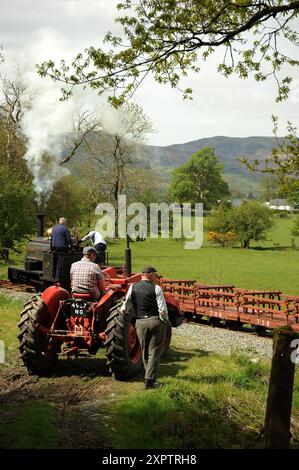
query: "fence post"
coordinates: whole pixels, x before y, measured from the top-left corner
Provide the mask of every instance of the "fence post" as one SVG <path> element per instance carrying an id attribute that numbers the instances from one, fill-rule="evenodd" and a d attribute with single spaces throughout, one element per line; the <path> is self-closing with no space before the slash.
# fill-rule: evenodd
<path id="1" fill-rule="evenodd" d="M 295 366 L 295 362 L 291 361 L 291 355 L 294 350 L 291 346 L 291 341 L 299 336 L 288 326 L 284 326 L 273 330 L 273 353 L 265 418 L 265 441 L 266 447 L 273 449 L 285 449 L 289 448 L 290 442 L 290 427 L 293 389 Z"/>

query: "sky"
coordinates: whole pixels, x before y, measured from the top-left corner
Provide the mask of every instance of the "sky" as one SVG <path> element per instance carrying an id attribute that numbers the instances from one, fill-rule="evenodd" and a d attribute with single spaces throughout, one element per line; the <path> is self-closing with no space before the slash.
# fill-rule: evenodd
<path id="1" fill-rule="evenodd" d="M 272 136 L 272 114 L 279 116 L 279 135 L 285 134 L 287 121 L 291 121 L 294 125 L 299 126 L 299 69 L 291 71 L 294 81 L 289 99 L 281 104 L 274 101 L 278 90 L 273 80 L 260 83 L 255 82 L 253 78 L 242 80 L 236 77 L 223 78 L 216 71 L 217 58 L 221 58 L 223 52 L 218 51 L 215 58 L 205 63 L 199 74 L 192 74 L 181 83 L 182 88 L 193 87 L 193 101 L 183 100 L 180 93 L 166 85 L 158 85 L 151 79 L 146 80 L 133 98 L 140 104 L 153 123 L 156 132 L 148 136 L 147 143 L 160 146 L 183 143 L 202 138 L 223 135 L 233 137 Z M 34 65 L 48 59 L 63 59 L 70 60 L 79 52 L 90 46 L 100 46 L 104 35 L 109 29 L 118 34 L 119 28 L 113 20 L 117 13 L 115 6 L 120 0 L 0 0 L 0 41 L 6 61 L 0 68 L 0 73 L 13 74 L 18 66 L 22 74 L 24 70 L 34 73 Z M 85 99 L 90 99 L 88 92 Z"/>

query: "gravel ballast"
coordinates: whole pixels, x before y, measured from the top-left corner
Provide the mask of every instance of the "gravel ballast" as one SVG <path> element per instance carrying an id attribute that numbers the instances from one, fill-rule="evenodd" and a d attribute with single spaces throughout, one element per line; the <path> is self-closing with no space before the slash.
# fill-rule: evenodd
<path id="1" fill-rule="evenodd" d="M 24 302 L 25 302 L 35 294 L 31 292 L 24 292 L 12 289 L 4 288 L 0 288 L 0 295 L 10 299 L 19 301 L 20 300 Z"/>
<path id="2" fill-rule="evenodd" d="M 173 343 L 177 343 L 180 348 L 191 350 L 202 350 L 214 352 L 223 355 L 228 355 L 232 353 L 245 354 L 250 356 L 254 359 L 268 358 L 272 358 L 272 338 L 266 337 L 258 337 L 253 333 L 234 331 L 219 327 L 211 327 L 211 326 L 193 323 L 183 323 L 180 327 L 172 329 Z"/>

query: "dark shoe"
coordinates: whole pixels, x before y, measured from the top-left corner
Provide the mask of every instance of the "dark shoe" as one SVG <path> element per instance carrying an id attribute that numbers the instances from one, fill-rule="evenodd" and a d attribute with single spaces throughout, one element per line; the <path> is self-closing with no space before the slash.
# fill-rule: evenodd
<path id="1" fill-rule="evenodd" d="M 144 389 L 147 390 L 155 389 L 160 388 L 164 385 L 156 382 L 146 382 L 144 386 Z"/>

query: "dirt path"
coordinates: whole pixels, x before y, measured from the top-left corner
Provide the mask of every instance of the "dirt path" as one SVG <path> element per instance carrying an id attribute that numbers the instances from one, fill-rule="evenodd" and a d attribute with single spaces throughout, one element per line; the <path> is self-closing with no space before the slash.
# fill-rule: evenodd
<path id="1" fill-rule="evenodd" d="M 31 403 L 38 402 L 42 400 L 54 405 L 55 424 L 61 436 L 58 448 L 85 448 L 102 449 L 112 447 L 104 436 L 104 430 L 108 427 L 113 430 L 114 407 L 113 403 L 120 400 L 122 396 L 130 390 L 141 388 L 141 383 L 135 382 L 118 382 L 104 372 L 100 370 L 96 373 L 99 363 L 102 369 L 105 362 L 97 359 L 89 359 L 87 365 L 88 370 L 84 372 L 84 364 L 64 361 L 58 366 L 54 376 L 50 378 L 39 378 L 28 374 L 22 366 L 12 368 L 5 366 L 0 369 L 0 404 L 2 419 L 4 423 L 6 419 L 12 420 L 11 407 L 17 413 L 21 406 Z M 10 404 L 9 409 L 5 405 Z"/>
<path id="2" fill-rule="evenodd" d="M 53 376 L 49 378 L 40 378 L 28 374 L 19 357 L 17 338 L 18 331 L 16 322 L 13 327 L 14 331 L 5 364 L 0 364 L 0 426 L 17 421 L 18 414 L 26 405 L 44 402 L 50 404 L 53 409 L 55 427 L 61 436 L 58 448 L 89 448 L 100 449 L 111 447 L 104 432 L 108 428 L 113 428 L 115 403 L 120 401 L 122 397 L 131 391 L 142 389 L 142 383 L 135 380 L 131 382 L 119 382 L 109 375 L 104 350 L 101 350 L 97 357 L 84 357 L 74 361 L 60 357 Z M 9 289 L 0 289 L 1 295 L 16 300 L 26 300 L 33 295 Z"/>

